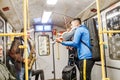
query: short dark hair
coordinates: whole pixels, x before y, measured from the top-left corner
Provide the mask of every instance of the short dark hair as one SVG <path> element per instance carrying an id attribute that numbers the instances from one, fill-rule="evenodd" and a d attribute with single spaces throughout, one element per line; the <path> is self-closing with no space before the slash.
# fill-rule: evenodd
<path id="1" fill-rule="evenodd" d="M 22 28 L 20 32 L 24 32 L 24 28 Z M 27 30 L 28 30 L 28 29 L 27 28 Z"/>
<path id="2" fill-rule="evenodd" d="M 77 20 L 77 22 L 78 20 L 81 25 L 81 18 L 74 18 L 73 21 Z"/>
<path id="3" fill-rule="evenodd" d="M 24 32 L 24 28 L 22 28 L 20 32 Z"/>

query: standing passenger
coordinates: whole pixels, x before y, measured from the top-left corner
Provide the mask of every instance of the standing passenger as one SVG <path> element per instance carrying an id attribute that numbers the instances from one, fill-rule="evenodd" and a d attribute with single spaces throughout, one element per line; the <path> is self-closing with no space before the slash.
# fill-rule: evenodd
<path id="1" fill-rule="evenodd" d="M 81 25 L 81 20 L 79 18 L 75 18 L 72 22 L 77 25 L 77 28 L 74 35 L 73 41 L 63 41 L 59 39 L 57 39 L 55 40 L 63 45 L 68 46 L 69 46 L 77 48 L 77 52 L 78 58 L 79 59 L 78 62 L 78 67 L 80 68 L 78 68 L 80 72 L 80 80 L 91 80 L 91 71 L 94 64 L 94 61 L 92 61 L 92 53 L 90 49 L 91 48 L 90 39 L 90 35 L 88 30 L 86 26 L 85 25 Z"/>

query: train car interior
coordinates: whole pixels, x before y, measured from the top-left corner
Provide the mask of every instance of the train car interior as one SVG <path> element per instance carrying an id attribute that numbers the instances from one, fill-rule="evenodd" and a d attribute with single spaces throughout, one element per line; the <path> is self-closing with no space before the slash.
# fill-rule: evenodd
<path id="1" fill-rule="evenodd" d="M 0 80 L 120 80 L 120 75 L 119 77 L 120 71 L 120 0 L 0 0 Z"/>

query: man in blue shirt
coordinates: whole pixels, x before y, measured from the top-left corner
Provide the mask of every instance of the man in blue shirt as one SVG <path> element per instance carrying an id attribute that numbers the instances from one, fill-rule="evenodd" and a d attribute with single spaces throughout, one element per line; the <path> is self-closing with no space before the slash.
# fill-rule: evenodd
<path id="1" fill-rule="evenodd" d="M 78 62 L 78 66 L 79 64 L 78 68 L 80 72 L 80 80 L 91 80 L 91 76 L 90 78 L 91 74 L 91 71 L 94 64 L 94 61 L 92 59 L 92 53 L 90 48 L 91 48 L 90 40 L 90 36 L 89 31 L 85 25 L 81 25 L 81 20 L 78 18 L 76 18 L 71 22 L 77 25 L 77 28 L 74 34 L 74 37 L 72 41 L 64 41 L 57 39 L 56 41 L 62 44 L 63 45 L 77 48 Z"/>

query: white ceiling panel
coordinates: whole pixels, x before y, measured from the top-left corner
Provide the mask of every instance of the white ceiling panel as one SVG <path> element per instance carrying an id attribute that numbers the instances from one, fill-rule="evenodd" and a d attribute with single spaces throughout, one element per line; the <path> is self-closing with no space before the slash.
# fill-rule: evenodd
<path id="1" fill-rule="evenodd" d="M 57 4 L 54 6 L 48 5 L 46 4 L 46 0 L 29 0 L 29 14 L 31 25 L 33 24 L 33 19 L 36 18 L 42 18 L 43 11 L 51 11 L 54 13 L 52 14 L 50 19 L 51 19 L 53 24 L 58 26 L 61 27 L 65 28 L 65 20 L 68 23 L 69 22 L 75 17 L 78 15 L 90 5 L 92 3 L 96 1 L 94 0 L 58 0 Z M 12 24 L 16 29 L 20 29 L 20 28 L 24 26 L 20 24 L 23 24 L 23 6 L 22 1 L 24 0 L 0 0 L 0 9 L 5 15 Z M 8 11 L 2 11 L 2 8 L 6 6 L 9 6 L 10 8 L 10 10 Z M 105 0 L 106 3 L 107 0 Z"/>

